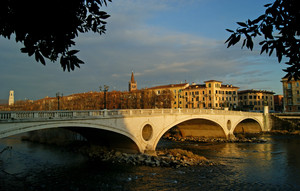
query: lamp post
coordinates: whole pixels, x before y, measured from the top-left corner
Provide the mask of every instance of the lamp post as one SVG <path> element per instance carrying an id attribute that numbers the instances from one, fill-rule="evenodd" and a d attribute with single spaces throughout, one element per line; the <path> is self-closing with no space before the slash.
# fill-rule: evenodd
<path id="1" fill-rule="evenodd" d="M 104 109 L 107 109 L 106 95 L 107 90 L 108 92 L 109 86 L 105 85 L 104 86 L 103 90 L 102 90 L 102 86 L 99 86 L 100 93 L 102 91 L 104 92 Z"/>
<path id="2" fill-rule="evenodd" d="M 64 97 L 63 96 L 62 92 L 60 95 L 60 92 L 57 92 L 56 95 L 58 102 L 58 110 L 60 110 L 60 101 L 59 103 L 60 98 Z"/>

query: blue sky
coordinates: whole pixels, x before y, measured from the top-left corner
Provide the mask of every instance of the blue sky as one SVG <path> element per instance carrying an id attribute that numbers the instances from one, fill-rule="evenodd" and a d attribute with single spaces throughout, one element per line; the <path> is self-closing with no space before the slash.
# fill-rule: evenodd
<path id="1" fill-rule="evenodd" d="M 202 83 L 207 80 L 221 80 L 225 84 L 230 84 L 240 87 L 240 90 L 249 89 L 257 89 L 270 90 L 282 95 L 282 86 L 280 80 L 284 75 L 283 69 L 285 64 L 277 64 L 277 58 L 259 54 L 259 47 L 255 46 L 252 52 L 246 49 L 241 49 L 239 44 L 234 47 L 227 49 L 224 43 L 229 36 L 225 28 L 234 29 L 238 26 L 236 22 L 255 18 L 261 15 L 264 11 L 263 5 L 273 1 L 260 0 L 150 0 L 113 0 L 105 9 L 111 16 L 108 20 L 106 35 L 91 34 L 80 34 L 76 41 L 76 48 L 81 51 L 77 54 L 86 64 L 72 72 L 63 72 L 59 63 L 52 63 L 48 61 L 46 66 L 36 63 L 33 57 L 20 53 L 21 44 L 0 37 L 0 99 L 8 99 L 9 90 L 14 90 L 16 99 L 21 100 L 26 98 L 36 100 L 47 96 L 54 97 L 57 91 L 66 95 L 83 92 L 94 91 L 99 91 L 99 86 L 104 84 L 110 86 L 110 90 L 127 90 L 132 69 L 138 84 L 138 88 L 142 88 L 166 84 L 178 83 L 186 81 L 190 83 Z"/>

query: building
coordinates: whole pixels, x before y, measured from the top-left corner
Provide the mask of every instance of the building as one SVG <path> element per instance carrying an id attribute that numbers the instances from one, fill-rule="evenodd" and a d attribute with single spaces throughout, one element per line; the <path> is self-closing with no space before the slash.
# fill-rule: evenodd
<path id="1" fill-rule="evenodd" d="M 129 82 L 129 92 L 137 90 L 137 82 L 135 81 L 133 72 L 132 70 L 131 79 Z"/>
<path id="2" fill-rule="evenodd" d="M 173 97 L 172 101 L 171 108 L 175 109 L 178 108 L 194 108 L 217 109 L 223 109 L 224 107 L 228 107 L 231 109 L 236 109 L 238 104 L 237 90 L 240 88 L 229 85 L 223 85 L 221 81 L 212 80 L 208 81 L 205 81 L 205 84 L 198 84 L 192 83 L 190 86 L 189 83 L 174 84 L 158 86 L 149 88 L 146 89 L 155 91 L 156 95 L 160 95 L 166 90 L 170 90 Z"/>
<path id="3" fill-rule="evenodd" d="M 283 110 L 283 95 L 274 95 L 274 102 L 275 112 L 282 112 Z"/>
<path id="4" fill-rule="evenodd" d="M 171 108 L 175 108 L 173 109 L 179 108 L 183 108 L 183 90 L 189 86 L 189 83 L 182 83 L 178 84 L 173 84 L 158 86 L 153 87 L 149 88 L 146 88 L 146 90 L 154 91 L 156 95 L 161 95 L 164 93 L 171 93 L 172 97 L 174 97 L 170 100 L 171 102 Z M 170 91 L 171 92 L 166 92 L 166 90 Z"/>
<path id="5" fill-rule="evenodd" d="M 217 109 L 221 109 L 225 108 L 236 109 L 238 104 L 237 90 L 240 88 L 230 85 L 226 85 L 222 84 L 222 81 L 212 80 L 211 80 L 203 82 L 206 84 L 193 84 L 183 90 L 184 97 L 183 102 L 183 107 L 186 108 L 194 108 Z"/>
<path id="6" fill-rule="evenodd" d="M 300 80 L 294 80 L 293 78 L 290 80 L 287 79 L 289 78 L 282 78 L 281 83 L 282 81 L 283 89 L 283 108 L 284 112 L 300 112 Z"/>
<path id="7" fill-rule="evenodd" d="M 9 106 L 14 105 L 14 91 L 12 90 L 11 89 L 9 93 L 9 97 L 8 104 Z"/>
<path id="8" fill-rule="evenodd" d="M 269 106 L 269 110 L 272 111 L 276 110 L 275 109 L 274 104 L 274 92 L 262 90 L 256 90 L 250 89 L 252 90 L 246 90 L 240 91 L 238 92 L 239 100 L 239 108 L 244 111 L 252 111 L 263 112 L 264 108 L 265 105 Z"/>

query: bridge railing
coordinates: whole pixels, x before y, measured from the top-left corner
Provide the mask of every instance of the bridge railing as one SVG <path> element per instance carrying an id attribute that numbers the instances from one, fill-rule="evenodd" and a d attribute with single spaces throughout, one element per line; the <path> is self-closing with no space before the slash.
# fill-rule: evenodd
<path id="1" fill-rule="evenodd" d="M 0 121 L 14 120 L 49 119 L 61 119 L 80 118 L 84 118 L 89 117 L 91 118 L 100 117 L 127 116 L 151 115 L 174 114 L 202 114 L 225 115 L 247 115 L 256 116 L 263 115 L 260 113 L 249 112 L 233 111 L 217 110 L 207 109 L 130 109 L 126 110 L 101 110 L 67 111 L 0 111 Z"/>

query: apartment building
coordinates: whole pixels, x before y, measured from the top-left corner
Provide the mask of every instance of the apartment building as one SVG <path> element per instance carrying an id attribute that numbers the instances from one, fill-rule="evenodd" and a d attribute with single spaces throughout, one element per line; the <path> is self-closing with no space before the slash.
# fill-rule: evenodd
<path id="1" fill-rule="evenodd" d="M 239 100 L 239 104 L 238 104 L 240 109 L 246 111 L 254 111 L 261 112 L 265 109 L 264 108 L 265 105 L 269 106 L 269 110 L 272 111 L 276 110 L 275 109 L 274 104 L 274 92 L 262 90 L 256 90 L 250 89 L 252 90 L 246 90 L 240 91 L 238 92 Z"/>
<path id="2" fill-rule="evenodd" d="M 224 85 L 223 86 L 222 81 L 212 80 L 211 80 L 203 82 L 206 84 L 193 84 L 189 86 L 183 90 L 183 108 L 196 108 L 217 109 L 221 109 L 227 107 L 231 109 L 236 109 L 238 104 L 237 90 L 240 88 L 230 85 Z"/>
<path id="3" fill-rule="evenodd" d="M 282 81 L 283 89 L 283 98 L 284 112 L 300 112 L 300 80 L 294 80 L 293 78 L 290 80 L 287 79 L 289 78 L 282 78 L 281 83 Z"/>
<path id="4" fill-rule="evenodd" d="M 171 108 L 175 109 L 178 108 L 183 108 L 183 90 L 187 88 L 189 85 L 189 83 L 182 83 L 178 84 L 173 84 L 158 86 L 152 87 L 150 88 L 146 88 L 146 90 L 150 90 L 155 92 L 157 94 L 155 95 L 160 95 L 164 93 L 167 90 L 169 90 L 171 93 L 173 97 L 171 104 Z"/>

